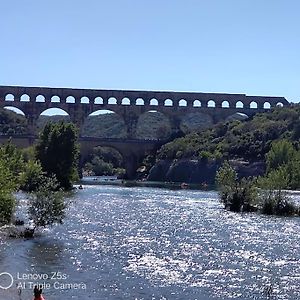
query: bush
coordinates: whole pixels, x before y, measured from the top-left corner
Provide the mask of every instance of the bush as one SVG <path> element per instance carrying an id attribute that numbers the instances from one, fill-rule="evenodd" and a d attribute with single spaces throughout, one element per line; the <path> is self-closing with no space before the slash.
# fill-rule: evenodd
<path id="1" fill-rule="evenodd" d="M 65 205 L 62 191 L 58 190 L 57 192 L 58 185 L 57 181 L 53 178 L 47 178 L 39 187 L 35 192 L 30 195 L 28 213 L 30 218 L 33 222 L 34 228 L 39 227 L 51 226 L 55 223 L 62 223 L 63 219 L 65 215 L 65 211 L 66 205 Z"/>
<path id="2" fill-rule="evenodd" d="M 235 170 L 234 170 L 226 160 L 223 164 L 217 173 L 216 177 L 216 181 L 218 186 L 221 199 L 226 209 L 237 212 L 246 212 L 258 210 L 256 204 L 257 199 L 257 190 L 255 186 L 255 179 L 245 178 L 239 181 L 237 178 L 237 174 Z"/>
<path id="3" fill-rule="evenodd" d="M 12 215 L 14 211 L 15 205 L 15 199 L 12 194 L 13 193 L 9 193 L 1 191 L 0 192 L 0 225 L 8 224 L 11 220 Z"/>
<path id="4" fill-rule="evenodd" d="M 30 160 L 26 163 L 24 172 L 21 174 L 20 179 L 21 185 L 20 187 L 23 191 L 30 192 L 37 190 L 40 185 L 41 185 L 44 180 L 45 182 L 45 176 L 40 163 L 39 162 Z"/>

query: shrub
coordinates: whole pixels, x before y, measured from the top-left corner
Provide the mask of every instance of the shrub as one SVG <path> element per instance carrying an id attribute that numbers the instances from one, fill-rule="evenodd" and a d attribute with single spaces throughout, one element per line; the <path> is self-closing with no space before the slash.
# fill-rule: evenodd
<path id="1" fill-rule="evenodd" d="M 257 196 L 257 190 L 255 186 L 255 179 L 245 178 L 239 181 L 237 178 L 237 173 L 230 165 L 226 160 L 217 173 L 216 177 L 216 181 L 218 186 L 221 199 L 226 209 L 237 212 L 246 212 L 253 211 L 257 210 L 256 206 Z"/>
<path id="2" fill-rule="evenodd" d="M 46 179 L 35 192 L 30 195 L 28 213 L 30 218 L 33 222 L 34 228 L 39 227 L 51 226 L 55 223 L 62 223 L 63 219 L 65 215 L 65 211 L 66 205 L 65 205 L 62 191 L 58 190 L 57 192 L 58 183 L 53 177 L 51 178 L 46 178 Z"/>

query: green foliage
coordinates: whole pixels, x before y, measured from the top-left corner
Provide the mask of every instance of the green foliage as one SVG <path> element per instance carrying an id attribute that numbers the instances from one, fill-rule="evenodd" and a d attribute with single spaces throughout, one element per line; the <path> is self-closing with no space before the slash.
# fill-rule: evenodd
<path id="1" fill-rule="evenodd" d="M 2 108 L 0 108 L 0 134 L 3 135 L 7 135 L 24 134 L 28 133 L 27 126 L 27 121 L 25 117 L 10 110 Z"/>
<path id="2" fill-rule="evenodd" d="M 0 148 L 0 224 L 5 224 L 10 222 L 15 206 L 15 199 L 13 196 L 13 192 L 17 190 L 19 184 L 18 175 L 18 168 L 17 164 L 19 161 L 19 155 L 17 151 L 10 145 L 5 145 Z M 10 152 L 11 156 L 8 156 Z"/>
<path id="3" fill-rule="evenodd" d="M 120 175 L 124 173 L 124 169 L 122 168 L 123 164 L 123 158 L 121 154 L 116 150 L 112 148 L 108 147 L 95 147 L 92 154 L 87 161 L 85 165 L 84 169 L 92 173 L 97 176 L 106 175 L 116 175 L 116 174 Z"/>
<path id="4" fill-rule="evenodd" d="M 0 193 L 0 225 L 6 224 L 10 222 L 14 211 L 15 205 L 15 199 L 11 192 L 5 191 L 4 192 L 1 188 Z"/>
<path id="5" fill-rule="evenodd" d="M 19 149 L 9 141 L 9 142 L 1 147 L 0 148 L 0 156 L 6 166 L 12 173 L 14 177 L 14 181 L 16 181 L 17 183 L 20 173 L 23 171 L 24 167 L 24 159 L 21 150 Z"/>
<path id="6" fill-rule="evenodd" d="M 24 191 L 29 192 L 36 191 L 39 187 L 44 180 L 45 182 L 45 177 L 41 164 L 37 161 L 31 160 L 27 162 L 25 166 L 24 171 L 21 175 L 20 180 L 21 184 L 20 188 Z"/>
<path id="7" fill-rule="evenodd" d="M 40 160 L 43 171 L 49 176 L 55 175 L 61 188 L 70 189 L 74 181 L 78 179 L 77 166 L 79 151 L 77 140 L 76 128 L 73 124 L 61 122 L 56 124 L 50 123 L 46 124 L 40 136 L 40 138 L 36 146 L 36 156 L 38 160 Z"/>
<path id="8" fill-rule="evenodd" d="M 289 161 L 290 160 L 294 158 L 296 152 L 293 146 L 290 141 L 284 140 L 280 140 L 278 141 L 274 141 L 270 150 L 267 154 L 266 156 L 267 168 L 267 172 L 269 172 L 274 169 L 276 169 L 281 166 L 288 163 Z"/>
<path id="9" fill-rule="evenodd" d="M 236 171 L 233 169 L 227 161 L 225 161 L 217 173 L 216 178 L 216 182 L 219 188 L 221 200 L 224 204 L 225 208 L 231 211 L 240 212 L 245 212 L 252 211 L 256 210 L 257 200 L 257 190 L 255 186 L 255 179 L 247 178 L 243 178 L 242 180 L 238 180 Z"/>
<path id="10" fill-rule="evenodd" d="M 265 185 L 268 186 L 272 185 L 272 188 L 289 189 L 296 189 L 300 187 L 300 150 L 297 150 L 290 141 L 284 140 L 280 140 L 272 142 L 271 150 L 267 153 L 266 157 L 267 169 L 267 173 L 264 179 L 265 181 Z"/>
<path id="11" fill-rule="evenodd" d="M 54 177 L 47 177 L 41 184 L 35 192 L 30 195 L 28 212 L 30 219 L 33 221 L 35 229 L 37 227 L 51 226 L 55 223 L 62 223 L 63 219 L 65 216 L 65 210 L 66 206 L 63 199 L 63 194 L 61 191 L 57 191 L 58 184 Z"/>
<path id="12" fill-rule="evenodd" d="M 272 141 L 280 139 L 284 139 L 292 142 L 297 141 L 300 135 L 300 107 L 288 107 L 272 109 L 270 112 L 263 113 L 255 115 L 252 120 L 246 121 L 236 121 L 218 124 L 209 129 L 189 134 L 184 137 L 175 140 L 162 146 L 158 153 L 157 159 L 175 159 L 182 158 L 201 159 L 203 151 L 210 153 L 212 158 L 225 159 L 236 159 L 240 158 L 251 161 L 260 160 L 264 160 L 266 153 L 270 150 Z"/>
<path id="13" fill-rule="evenodd" d="M 299 214 L 299 209 L 292 203 L 289 200 L 286 193 L 280 189 L 270 189 L 266 190 L 263 190 L 260 195 L 262 204 L 261 211 L 264 214 L 270 215 L 289 216 Z"/>

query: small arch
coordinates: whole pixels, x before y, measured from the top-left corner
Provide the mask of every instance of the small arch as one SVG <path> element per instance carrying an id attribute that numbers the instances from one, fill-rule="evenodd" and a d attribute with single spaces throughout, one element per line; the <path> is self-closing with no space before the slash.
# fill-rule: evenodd
<path id="1" fill-rule="evenodd" d="M 122 105 L 130 105 L 131 103 L 129 98 L 126 97 L 122 99 L 121 104 Z"/>
<path id="2" fill-rule="evenodd" d="M 237 102 L 236 103 L 236 108 L 244 108 L 244 106 L 243 102 L 239 101 Z"/>
<path id="3" fill-rule="evenodd" d="M 185 99 L 181 99 L 179 102 L 179 106 L 183 106 L 186 107 L 187 105 L 187 101 Z"/>
<path id="4" fill-rule="evenodd" d="M 255 109 L 259 108 L 258 107 L 257 102 L 253 101 L 250 103 L 250 108 Z"/>
<path id="5" fill-rule="evenodd" d="M 7 94 L 5 97 L 5 101 L 14 101 L 14 95 L 12 94 Z"/>
<path id="6" fill-rule="evenodd" d="M 110 97 L 108 100 L 108 104 L 112 105 L 116 105 L 117 103 L 117 99 L 113 97 Z"/>
<path id="7" fill-rule="evenodd" d="M 56 95 L 55 95 L 51 97 L 51 102 L 58 103 L 60 102 L 60 97 Z"/>
<path id="8" fill-rule="evenodd" d="M 284 106 L 283 103 L 279 102 L 276 104 L 276 107 L 283 107 Z"/>
<path id="9" fill-rule="evenodd" d="M 3 108 L 14 112 L 21 115 L 25 116 L 25 114 L 21 109 L 11 106 L 6 106 Z"/>
<path id="10" fill-rule="evenodd" d="M 201 107 L 201 102 L 199 100 L 195 100 L 193 103 L 193 107 Z"/>
<path id="11" fill-rule="evenodd" d="M 166 99 L 164 102 L 164 106 L 173 106 L 173 101 L 170 99 Z"/>
<path id="12" fill-rule="evenodd" d="M 98 96 L 98 98 L 97 96 L 94 100 L 94 104 L 104 104 L 104 102 L 103 98 Z"/>
<path id="13" fill-rule="evenodd" d="M 20 97 L 20 101 L 29 102 L 30 100 L 30 99 L 29 95 L 25 94 L 24 94 Z"/>
<path id="14" fill-rule="evenodd" d="M 80 103 L 88 104 L 90 101 L 88 97 L 84 96 L 82 98 L 81 96 Z"/>
<path id="15" fill-rule="evenodd" d="M 144 104 L 144 100 L 141 98 L 137 98 L 135 103 L 136 105 L 140 105 L 143 106 Z"/>
<path id="16" fill-rule="evenodd" d="M 74 97 L 72 96 L 68 96 L 66 99 L 66 103 L 75 103 L 76 101 Z"/>
<path id="17" fill-rule="evenodd" d="M 264 109 L 270 109 L 271 107 L 271 106 L 269 102 L 265 102 L 263 106 Z"/>
<path id="18" fill-rule="evenodd" d="M 223 101 L 221 105 L 222 108 L 229 108 L 230 106 L 229 102 L 227 101 Z"/>
<path id="19" fill-rule="evenodd" d="M 158 100 L 154 98 L 150 100 L 150 105 L 153 106 L 158 106 Z"/>
<path id="20" fill-rule="evenodd" d="M 215 101 L 211 100 L 209 100 L 207 104 L 207 107 L 216 107 Z"/>
<path id="21" fill-rule="evenodd" d="M 45 97 L 42 95 L 37 95 L 36 98 L 36 102 L 45 102 Z"/>

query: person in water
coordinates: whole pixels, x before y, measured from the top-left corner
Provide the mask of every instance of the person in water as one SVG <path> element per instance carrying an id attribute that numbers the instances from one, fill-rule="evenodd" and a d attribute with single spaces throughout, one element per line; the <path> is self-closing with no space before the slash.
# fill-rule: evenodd
<path id="1" fill-rule="evenodd" d="M 38 286 L 35 286 L 34 289 L 34 299 L 32 300 L 45 300 L 45 299 L 42 295 L 42 290 L 41 288 L 40 290 Z"/>

